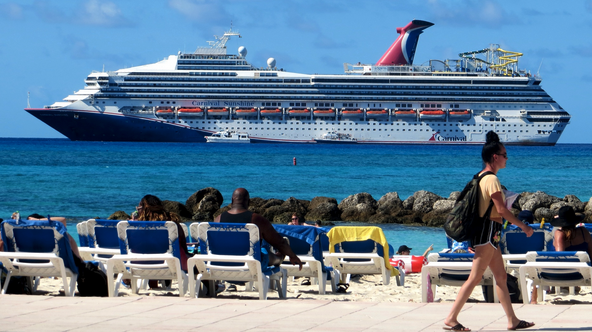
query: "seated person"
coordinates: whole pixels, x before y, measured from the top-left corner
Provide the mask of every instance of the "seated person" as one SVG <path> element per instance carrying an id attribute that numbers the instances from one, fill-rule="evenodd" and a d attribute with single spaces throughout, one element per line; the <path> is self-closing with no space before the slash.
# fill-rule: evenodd
<path id="1" fill-rule="evenodd" d="M 260 240 L 264 240 L 279 251 L 279 256 L 270 252 L 269 255 L 269 266 L 281 264 L 285 256 L 289 256 L 289 261 L 294 265 L 298 264 L 302 269 L 302 263 L 296 254 L 292 250 L 286 240 L 275 230 L 270 222 L 262 216 L 248 210 L 250 199 L 248 191 L 243 188 L 238 188 L 233 192 L 230 210 L 221 214 L 215 218 L 215 222 L 230 223 L 254 223 L 259 229 Z"/>
<path id="2" fill-rule="evenodd" d="M 292 216 L 291 221 L 287 224 L 290 225 L 294 225 L 307 226 L 311 226 L 304 221 L 304 218 L 299 216 L 295 213 Z"/>
<path id="3" fill-rule="evenodd" d="M 398 250 L 396 254 L 397 255 L 410 255 L 410 251 L 413 249 L 405 245 L 401 245 Z M 423 254 L 422 256 L 425 257 L 427 257 L 428 253 L 433 250 L 433 244 L 429 246 Z"/>

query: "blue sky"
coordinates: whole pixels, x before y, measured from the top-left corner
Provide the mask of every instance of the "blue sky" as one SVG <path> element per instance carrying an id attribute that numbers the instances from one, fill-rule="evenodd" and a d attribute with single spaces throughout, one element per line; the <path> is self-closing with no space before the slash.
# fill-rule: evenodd
<path id="1" fill-rule="evenodd" d="M 500 44 L 503 49 L 525 53 L 519 62 L 520 68 L 540 73 L 543 79 L 542 86 L 573 118 L 558 143 L 592 143 L 592 109 L 589 104 L 592 91 L 592 74 L 589 64 L 592 60 L 592 0 L 547 1 L 543 0 L 512 1 L 476 0 L 363 0 L 289 1 L 267 0 L 159 0 L 144 1 L 65 0 L 0 1 L 0 76 L 0 91 L 4 105 L 0 111 L 0 137 L 64 137 L 24 111 L 29 91 L 31 108 L 49 105 L 84 87 L 84 80 L 91 71 L 112 70 L 155 62 L 178 52 L 191 52 L 229 29 L 231 22 L 243 37 L 233 39 L 227 44 L 228 52 L 236 54 L 238 46 L 245 46 L 248 51 L 247 60 L 257 67 L 264 67 L 269 56 L 276 59 L 278 68 L 294 72 L 336 74 L 343 73 L 343 63 L 375 63 L 397 37 L 396 28 L 404 26 L 413 19 L 427 20 L 436 24 L 425 30 L 420 38 L 415 57 L 415 64 L 421 64 L 431 59 L 457 58 L 458 53 L 482 49 L 492 43 Z"/>

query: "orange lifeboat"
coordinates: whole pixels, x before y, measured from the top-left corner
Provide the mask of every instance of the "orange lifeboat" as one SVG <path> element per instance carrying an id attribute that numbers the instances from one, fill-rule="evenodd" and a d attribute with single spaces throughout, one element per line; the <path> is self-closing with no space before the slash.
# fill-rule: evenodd
<path id="1" fill-rule="evenodd" d="M 367 118 L 383 118 L 388 117 L 388 113 L 386 110 L 382 109 L 370 109 L 366 111 L 366 114 Z"/>
<path id="2" fill-rule="evenodd" d="M 227 116 L 229 115 L 229 111 L 228 108 L 211 108 L 207 109 L 207 114 L 210 116 Z"/>
<path id="3" fill-rule="evenodd" d="M 313 113 L 315 117 L 335 117 L 335 110 L 331 109 L 324 109 L 322 110 L 314 110 Z"/>
<path id="4" fill-rule="evenodd" d="M 236 115 L 240 117 L 253 116 L 257 116 L 257 110 L 254 108 L 250 109 L 236 109 L 235 111 Z"/>
<path id="5" fill-rule="evenodd" d="M 469 119 L 471 116 L 471 114 L 469 110 L 450 110 L 449 113 L 449 117 L 455 119 Z"/>
<path id="6" fill-rule="evenodd" d="M 261 109 L 260 114 L 261 112 L 261 116 L 271 117 L 274 116 L 282 116 L 282 110 L 278 109 Z"/>
<path id="7" fill-rule="evenodd" d="M 155 114 L 164 116 L 169 115 L 173 115 L 174 113 L 172 109 L 160 109 L 155 112 L 157 113 Z"/>
<path id="8" fill-rule="evenodd" d="M 397 110 L 393 113 L 395 113 L 395 117 L 400 118 L 412 118 L 416 117 L 417 114 L 415 110 L 409 109 L 405 110 Z"/>
<path id="9" fill-rule="evenodd" d="M 200 117 L 204 115 L 203 109 L 199 108 L 179 108 L 177 112 L 180 117 L 192 117 L 198 116 Z"/>
<path id="10" fill-rule="evenodd" d="M 289 113 L 290 116 L 295 117 L 303 117 L 310 116 L 310 110 L 307 108 L 303 109 L 289 109 L 288 113 Z"/>
<path id="11" fill-rule="evenodd" d="M 446 112 L 438 109 L 439 110 L 423 110 L 419 112 L 420 114 L 420 118 L 426 120 L 442 120 L 446 118 Z"/>

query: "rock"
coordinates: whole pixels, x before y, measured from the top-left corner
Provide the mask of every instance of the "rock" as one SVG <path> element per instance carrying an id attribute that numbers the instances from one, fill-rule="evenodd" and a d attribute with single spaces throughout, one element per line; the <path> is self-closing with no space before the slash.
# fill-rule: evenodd
<path id="1" fill-rule="evenodd" d="M 186 221 L 191 219 L 192 218 L 192 214 L 187 209 L 185 205 L 179 202 L 166 200 L 162 200 L 164 210 L 170 213 L 172 213 L 171 212 L 176 214 L 180 217 L 181 221 Z"/>
<path id="2" fill-rule="evenodd" d="M 435 202 L 432 208 L 433 211 L 440 213 L 444 213 L 448 214 L 451 211 L 455 204 L 455 201 L 447 199 L 443 199 Z"/>
<path id="3" fill-rule="evenodd" d="M 372 215 L 376 213 L 377 204 L 373 197 L 367 193 L 359 193 L 354 195 L 349 196 L 342 200 L 338 206 L 341 211 L 341 219 L 344 221 L 368 221 Z"/>
<path id="4" fill-rule="evenodd" d="M 210 195 L 215 196 L 207 201 L 216 203 L 211 205 L 217 205 L 217 209 L 212 212 L 212 214 L 222 205 L 223 201 L 223 197 L 221 193 L 217 189 L 210 187 L 199 190 L 191 195 L 187 200 L 185 204 L 187 209 L 190 213 L 194 214 L 198 212 L 204 212 L 202 208 L 200 211 L 200 202 L 205 198 L 203 197 Z"/>
<path id="5" fill-rule="evenodd" d="M 308 207 L 310 203 L 309 201 L 299 200 L 295 199 L 294 197 L 290 197 L 285 201 L 281 204 L 281 206 L 286 212 L 295 213 L 299 216 L 304 217 L 307 213 L 307 207 Z"/>
<path id="6" fill-rule="evenodd" d="M 413 195 L 415 198 L 413 205 L 413 211 L 418 212 L 427 213 L 431 211 L 435 202 L 444 199 L 441 197 L 433 193 L 424 190 L 420 190 Z"/>
<path id="7" fill-rule="evenodd" d="M 281 205 L 276 205 L 268 208 L 263 212 L 262 216 L 268 220 L 273 222 L 276 215 L 280 215 L 287 212 Z"/>
<path id="8" fill-rule="evenodd" d="M 397 192 L 389 192 L 380 198 L 377 204 L 377 213 L 386 215 L 390 216 L 394 216 L 398 214 L 403 207 L 403 202 L 400 198 Z"/>
<path id="9" fill-rule="evenodd" d="M 378 213 L 373 215 L 368 219 L 368 222 L 373 223 L 381 224 L 392 223 L 400 223 L 401 221 L 398 217 L 391 215 Z"/>
<path id="10" fill-rule="evenodd" d="M 456 201 L 460 195 L 462 193 L 459 191 L 453 191 L 455 192 L 451 192 L 451 194 L 450 194 L 448 199 L 454 201 Z"/>
<path id="11" fill-rule="evenodd" d="M 412 196 L 410 196 L 406 199 L 404 200 L 402 205 L 405 210 L 412 210 L 414 204 L 415 198 L 412 194 Z"/>
<path id="12" fill-rule="evenodd" d="M 551 210 L 550 208 L 542 207 L 537 209 L 536 209 L 534 213 L 535 218 L 535 222 L 538 221 L 542 221 L 543 217 L 545 219 L 545 223 L 549 223 L 553 219 L 555 215 L 555 211 Z"/>
<path id="13" fill-rule="evenodd" d="M 280 214 L 276 214 L 272 220 L 270 220 L 274 223 L 281 224 L 286 224 L 290 222 L 291 222 L 292 212 L 284 212 Z"/>
<path id="14" fill-rule="evenodd" d="M 590 214 L 592 214 L 592 197 L 591 197 L 587 204 L 588 205 L 586 205 L 584 210 L 587 215 Z"/>
<path id="15" fill-rule="evenodd" d="M 449 212 L 448 210 L 433 210 L 423 215 L 422 219 L 422 223 L 424 226 L 435 227 L 442 227 L 444 224 L 448 216 Z"/>
<path id="16" fill-rule="evenodd" d="M 335 198 L 323 197 L 315 197 L 309 204 L 308 212 L 305 216 L 305 220 L 318 221 L 316 220 L 325 221 L 339 221 L 340 219 L 341 211 L 339 210 L 337 202 Z"/>
<path id="17" fill-rule="evenodd" d="M 222 213 L 227 211 L 231 209 L 231 205 L 229 203 L 229 205 L 222 207 L 217 211 L 213 214 L 213 219 L 215 220 L 216 217 L 222 214 Z"/>
<path id="18" fill-rule="evenodd" d="M 533 194 L 527 195 L 524 197 L 521 195 L 519 203 L 522 210 L 526 210 L 535 211 L 539 208 L 543 207 L 550 208 L 551 204 L 559 202 L 560 200 L 558 197 L 552 196 L 545 193 L 541 191 L 538 191 Z"/>
<path id="19" fill-rule="evenodd" d="M 556 212 L 562 207 L 565 206 L 571 206 L 570 204 L 564 201 L 561 201 L 554 203 L 549 206 L 549 209 Z"/>
<path id="20" fill-rule="evenodd" d="M 575 212 L 584 212 L 586 205 L 586 203 L 581 201 L 577 196 L 573 195 L 566 195 L 563 200 L 563 201 L 567 202 L 567 204 L 573 207 Z"/>
<path id="21" fill-rule="evenodd" d="M 285 202 L 282 200 L 272 198 L 267 200 L 266 200 L 262 207 L 264 210 L 268 208 L 274 206 L 281 205 Z"/>
<path id="22" fill-rule="evenodd" d="M 107 219 L 112 220 L 130 220 L 131 218 L 132 217 L 125 212 L 126 211 L 119 210 L 110 215 Z"/>
<path id="23" fill-rule="evenodd" d="M 267 203 L 268 200 L 263 199 L 259 197 L 255 197 L 250 199 L 249 208 L 250 211 L 260 214 L 263 214 L 264 210 L 266 209 L 262 207 Z"/>

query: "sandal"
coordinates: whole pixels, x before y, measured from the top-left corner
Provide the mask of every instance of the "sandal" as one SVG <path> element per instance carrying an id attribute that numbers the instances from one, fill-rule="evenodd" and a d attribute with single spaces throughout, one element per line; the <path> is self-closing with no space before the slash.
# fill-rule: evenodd
<path id="1" fill-rule="evenodd" d="M 308 279 L 304 279 L 301 283 L 301 285 L 311 285 L 311 283 L 310 279 L 306 278 Z"/>
<path id="2" fill-rule="evenodd" d="M 516 327 L 510 328 L 507 329 L 510 330 L 516 330 L 529 328 L 534 326 L 536 324 L 532 322 L 527 322 L 523 320 L 521 320 Z"/>
<path id="3" fill-rule="evenodd" d="M 347 289 L 349 288 L 349 284 L 343 283 L 339 283 L 338 286 L 337 293 L 347 293 Z"/>
<path id="4" fill-rule="evenodd" d="M 451 331 L 463 331 L 467 332 L 472 330 L 471 329 L 463 326 L 463 325 L 459 323 L 459 324 L 456 325 L 452 327 L 448 326 L 443 327 L 444 330 Z"/>

